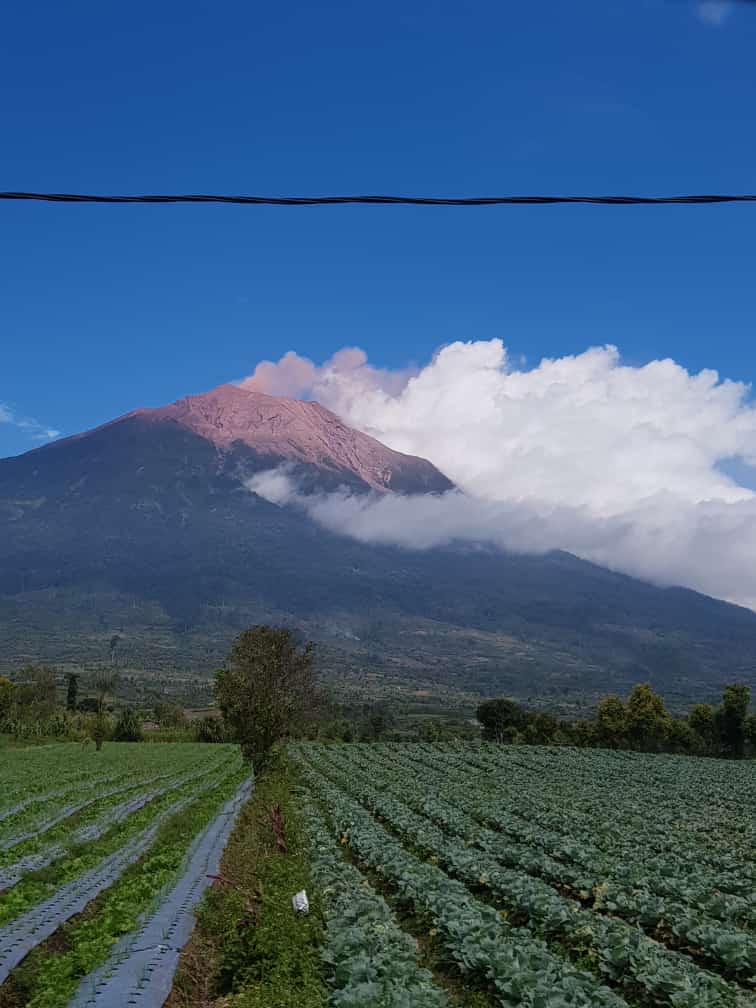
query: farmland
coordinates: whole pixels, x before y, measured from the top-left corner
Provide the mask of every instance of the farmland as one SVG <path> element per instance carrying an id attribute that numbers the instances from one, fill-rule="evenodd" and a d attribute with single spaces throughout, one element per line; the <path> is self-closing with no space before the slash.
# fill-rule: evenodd
<path id="1" fill-rule="evenodd" d="M 135 745 L 108 743 L 101 752 L 76 744 L 63 744 L 3 753 L 0 801 L 0 1004 L 23 1004 L 38 1008 L 71 1005 L 113 1006 L 126 1004 L 136 991 L 144 1007 L 162 1005 L 170 989 L 178 954 L 192 927 L 192 912 L 217 865 L 240 806 L 250 793 L 251 781 L 235 745 Z"/>
<path id="2" fill-rule="evenodd" d="M 0 1008 L 116 1008 L 128 1004 L 177 1008 L 327 1008 L 756 1008 L 756 784 L 752 763 L 602 750 L 450 743 L 327 744 L 295 741 L 259 775 L 251 802 L 251 779 L 234 745 L 107 743 L 101 752 L 69 744 L 3 752 L 0 804 Z M 306 886 L 310 900 L 309 917 L 295 917 L 290 897 Z M 227 884 L 204 891 L 219 870 Z"/>
<path id="3" fill-rule="evenodd" d="M 304 813 L 313 847 L 313 876 L 324 897 L 325 955 L 337 1006 L 396 1005 L 659 1006 L 699 1008 L 756 1006 L 756 782 L 752 765 L 628 753 L 545 748 L 390 744 L 367 746 L 298 745 L 292 752 L 306 786 Z"/>

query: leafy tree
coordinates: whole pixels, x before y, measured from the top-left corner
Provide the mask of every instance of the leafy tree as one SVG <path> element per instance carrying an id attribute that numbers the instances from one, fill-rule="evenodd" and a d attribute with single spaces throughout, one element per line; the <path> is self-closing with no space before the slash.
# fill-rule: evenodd
<path id="1" fill-rule="evenodd" d="M 484 739 L 501 743 L 513 742 L 517 733 L 525 726 L 527 719 L 527 713 L 521 706 L 511 699 L 503 698 L 497 698 L 484 701 L 477 708 L 476 717 L 482 726 L 482 734 Z"/>
<path id="2" fill-rule="evenodd" d="M 706 755 L 711 755 L 715 753 L 717 746 L 717 726 L 715 720 L 715 710 L 710 704 L 700 703 L 693 706 L 688 715 L 688 723 L 696 738 L 695 749 Z"/>
<path id="3" fill-rule="evenodd" d="M 359 735 L 362 741 L 378 741 L 392 725 L 393 718 L 389 710 L 382 704 L 364 704 L 361 712 Z"/>
<path id="4" fill-rule="evenodd" d="M 689 721 L 684 718 L 674 718 L 671 722 L 668 739 L 669 748 L 674 752 L 685 754 L 685 753 L 692 754 L 700 750 L 701 744 L 700 737 L 696 734 L 691 726 Z"/>
<path id="5" fill-rule="evenodd" d="M 196 723 L 195 730 L 195 737 L 198 742 L 207 743 L 221 743 L 226 741 L 223 722 L 220 718 L 210 716 L 206 716 Z"/>
<path id="6" fill-rule="evenodd" d="M 574 744 L 581 747 L 590 747 L 603 745 L 607 744 L 600 739 L 597 728 L 596 723 L 590 720 L 580 719 L 575 722 L 571 727 L 571 733 L 574 740 Z"/>
<path id="7" fill-rule="evenodd" d="M 597 706 L 595 733 L 598 745 L 608 748 L 621 748 L 627 744 L 627 735 L 628 729 L 627 712 L 621 699 L 613 694 L 602 699 Z"/>
<path id="8" fill-rule="evenodd" d="M 9 679 L 5 677 L 0 677 L 0 722 L 9 716 L 13 702 L 13 686 Z"/>
<path id="9" fill-rule="evenodd" d="M 747 744 L 750 746 L 752 751 L 756 751 L 756 714 L 751 714 L 746 718 L 745 727 L 745 735 Z"/>
<path id="10" fill-rule="evenodd" d="M 27 666 L 21 672 L 13 692 L 14 705 L 17 717 L 23 721 L 39 724 L 51 718 L 55 713 L 57 705 L 57 693 L 54 673 L 49 668 L 43 667 Z"/>
<path id="11" fill-rule="evenodd" d="M 650 684 L 646 683 L 634 687 L 627 701 L 627 730 L 629 740 L 633 748 L 649 752 L 658 752 L 663 750 L 669 738 L 672 726 L 672 720 L 664 705 L 663 699 L 651 689 Z"/>
<path id="12" fill-rule="evenodd" d="M 127 742 L 139 742 L 143 741 L 143 735 L 141 722 L 136 712 L 131 709 L 125 709 L 121 714 L 115 726 L 113 737 L 114 741 Z"/>
<path id="13" fill-rule="evenodd" d="M 314 704 L 317 694 L 313 661 L 313 647 L 311 643 L 300 645 L 290 629 L 258 625 L 241 633 L 232 646 L 228 667 L 218 670 L 215 679 L 215 689 L 218 705 L 233 737 L 240 743 L 246 758 L 251 759 L 256 769 L 263 766 L 274 743 L 297 727 Z"/>
<path id="14" fill-rule="evenodd" d="M 66 705 L 67 711 L 74 711 L 77 709 L 78 687 L 79 675 L 75 673 L 68 673 L 66 677 L 67 683 Z"/>
<path id="15" fill-rule="evenodd" d="M 537 745 L 552 744 L 555 740 L 559 727 L 556 718 L 547 712 L 538 712 L 529 714 L 525 725 L 522 731 L 524 741 L 528 744 Z"/>
<path id="16" fill-rule="evenodd" d="M 716 720 L 719 738 L 723 754 L 731 758 L 742 759 L 745 753 L 746 721 L 750 699 L 750 690 L 745 684 L 735 683 L 727 686 L 724 691 L 721 705 L 716 712 Z"/>

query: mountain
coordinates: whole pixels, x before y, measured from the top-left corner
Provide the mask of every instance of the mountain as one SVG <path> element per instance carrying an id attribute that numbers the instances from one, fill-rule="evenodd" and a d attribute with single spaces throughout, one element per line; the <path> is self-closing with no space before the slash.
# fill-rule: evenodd
<path id="1" fill-rule="evenodd" d="M 239 629 L 259 621 L 289 622 L 319 642 L 324 672 L 348 691 L 463 702 L 480 693 L 507 693 L 571 712 L 601 694 L 648 679 L 674 703 L 713 696 L 735 677 L 756 684 L 756 613 L 682 589 L 664 589 L 591 565 L 562 552 L 528 557 L 477 547 L 415 551 L 360 543 L 322 529 L 297 510 L 274 505 L 250 492 L 243 484 L 252 474 L 286 462 L 306 490 L 326 490 L 345 485 L 358 492 L 438 493 L 453 486 L 429 461 L 403 455 L 352 429 L 319 404 L 284 399 L 229 385 L 158 409 L 136 411 L 103 426 L 0 462 L 0 672 L 14 671 L 27 661 L 47 661 L 62 669 L 92 669 L 111 660 L 110 641 L 118 637 L 115 656 L 125 675 L 182 690 L 190 681 L 207 681 Z"/>
<path id="2" fill-rule="evenodd" d="M 322 490 L 345 484 L 355 489 L 405 493 L 439 492 L 451 488 L 453 484 L 426 460 L 396 452 L 365 434 L 352 429 L 318 403 L 276 397 L 231 385 L 223 385 L 204 395 L 187 397 L 159 409 L 139 409 L 91 431 L 67 438 L 15 458 L 0 460 L 0 486 L 14 486 L 34 495 L 53 472 L 59 474 L 65 496 L 112 477 L 124 467 L 143 484 L 153 462 L 158 492 L 164 480 L 180 475 L 189 464 L 193 445 L 201 459 L 197 439 L 201 440 L 203 457 L 213 448 L 217 473 L 240 477 L 287 462 L 300 476 Z M 128 465 L 142 460 L 133 471 Z"/>

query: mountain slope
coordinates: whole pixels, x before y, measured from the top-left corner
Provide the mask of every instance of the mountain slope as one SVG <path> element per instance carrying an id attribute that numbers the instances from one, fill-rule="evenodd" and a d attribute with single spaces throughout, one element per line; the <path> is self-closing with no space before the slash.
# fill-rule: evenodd
<path id="1" fill-rule="evenodd" d="M 45 660 L 63 667 L 92 667 L 108 658 L 108 642 L 118 632 L 120 661 L 133 672 L 157 678 L 210 674 L 223 658 L 236 631 L 257 620 L 287 621 L 319 640 L 327 673 L 352 687 L 370 691 L 503 692 L 542 698 L 566 710 L 606 692 L 649 678 L 674 701 L 711 695 L 736 676 L 754 683 L 756 613 L 680 589 L 660 589 L 561 554 L 517 556 L 477 548 L 413 551 L 365 545 L 323 530 L 297 511 L 278 507 L 247 491 L 241 480 L 285 460 L 311 490 L 346 484 L 361 490 L 421 492 L 447 489 L 450 482 L 427 461 L 403 456 L 350 429 L 321 407 L 225 387 L 161 410 L 139 411 L 98 429 L 0 463 L 0 671 L 11 671 L 27 660 Z"/>
<path id="2" fill-rule="evenodd" d="M 119 481 L 121 471 L 143 483 L 150 477 L 160 482 L 185 472 L 194 458 L 202 467 L 214 459 L 217 473 L 239 478 L 286 461 L 322 490 L 346 484 L 354 489 L 407 493 L 437 492 L 449 489 L 453 484 L 426 460 L 396 452 L 371 437 L 348 427 L 334 414 L 317 403 L 271 396 L 225 384 L 206 394 L 184 398 L 171 405 L 156 409 L 140 409 L 94 430 L 58 441 L 15 458 L 0 460 L 0 496 L 4 486 L 32 495 L 48 491 L 51 473 L 60 493 L 78 492 L 78 481 L 101 483 L 107 493 L 109 479 Z"/>

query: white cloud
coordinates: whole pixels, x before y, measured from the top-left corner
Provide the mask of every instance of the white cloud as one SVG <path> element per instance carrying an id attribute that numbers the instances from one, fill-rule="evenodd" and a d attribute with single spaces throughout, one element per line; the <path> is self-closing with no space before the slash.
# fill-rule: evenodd
<path id="1" fill-rule="evenodd" d="M 696 5 L 696 12 L 700 20 L 705 23 L 711 25 L 718 26 L 722 24 L 730 14 L 733 5 L 731 0 L 703 0 Z"/>
<path id="2" fill-rule="evenodd" d="M 418 372 L 418 368 L 410 367 L 394 371 L 376 368 L 369 364 L 366 353 L 361 348 L 345 347 L 338 351 L 322 366 L 318 366 L 311 360 L 292 351 L 287 352 L 278 362 L 262 361 L 257 365 L 253 374 L 239 383 L 243 387 L 254 388 L 266 394 L 299 398 L 311 395 L 320 388 L 327 399 L 330 394 L 327 387 L 330 383 L 346 383 L 355 393 L 360 387 L 379 389 L 391 394 L 399 393 L 410 378 Z"/>
<path id="3" fill-rule="evenodd" d="M 53 439 L 60 436 L 61 432 L 46 426 L 31 418 L 25 417 L 18 417 L 12 409 L 3 403 L 0 403 L 0 423 L 4 423 L 15 427 L 29 435 L 33 440 L 40 441 L 45 441 Z"/>
<path id="4" fill-rule="evenodd" d="M 756 414 L 747 385 L 720 379 L 714 370 L 691 374 L 671 360 L 658 360 L 639 368 L 624 365 L 615 347 L 592 348 L 579 355 L 544 361 L 530 371 L 512 367 L 500 340 L 449 344 L 422 370 L 395 374 L 371 367 L 362 352 L 350 351 L 350 367 L 337 354 L 321 368 L 289 353 L 279 364 L 266 364 L 267 387 L 281 394 L 312 395 L 352 424 L 398 450 L 430 458 L 461 490 L 438 498 L 357 498 L 342 494 L 301 499 L 285 473 L 275 473 L 276 484 L 258 483 L 256 491 L 280 503 L 300 504 L 324 525 L 361 538 L 423 547 L 455 539 L 484 540 L 523 550 L 562 548 L 599 563 L 659 582 L 681 584 L 756 607 L 756 494 L 724 473 L 719 464 L 737 458 L 745 466 L 756 466 Z"/>

